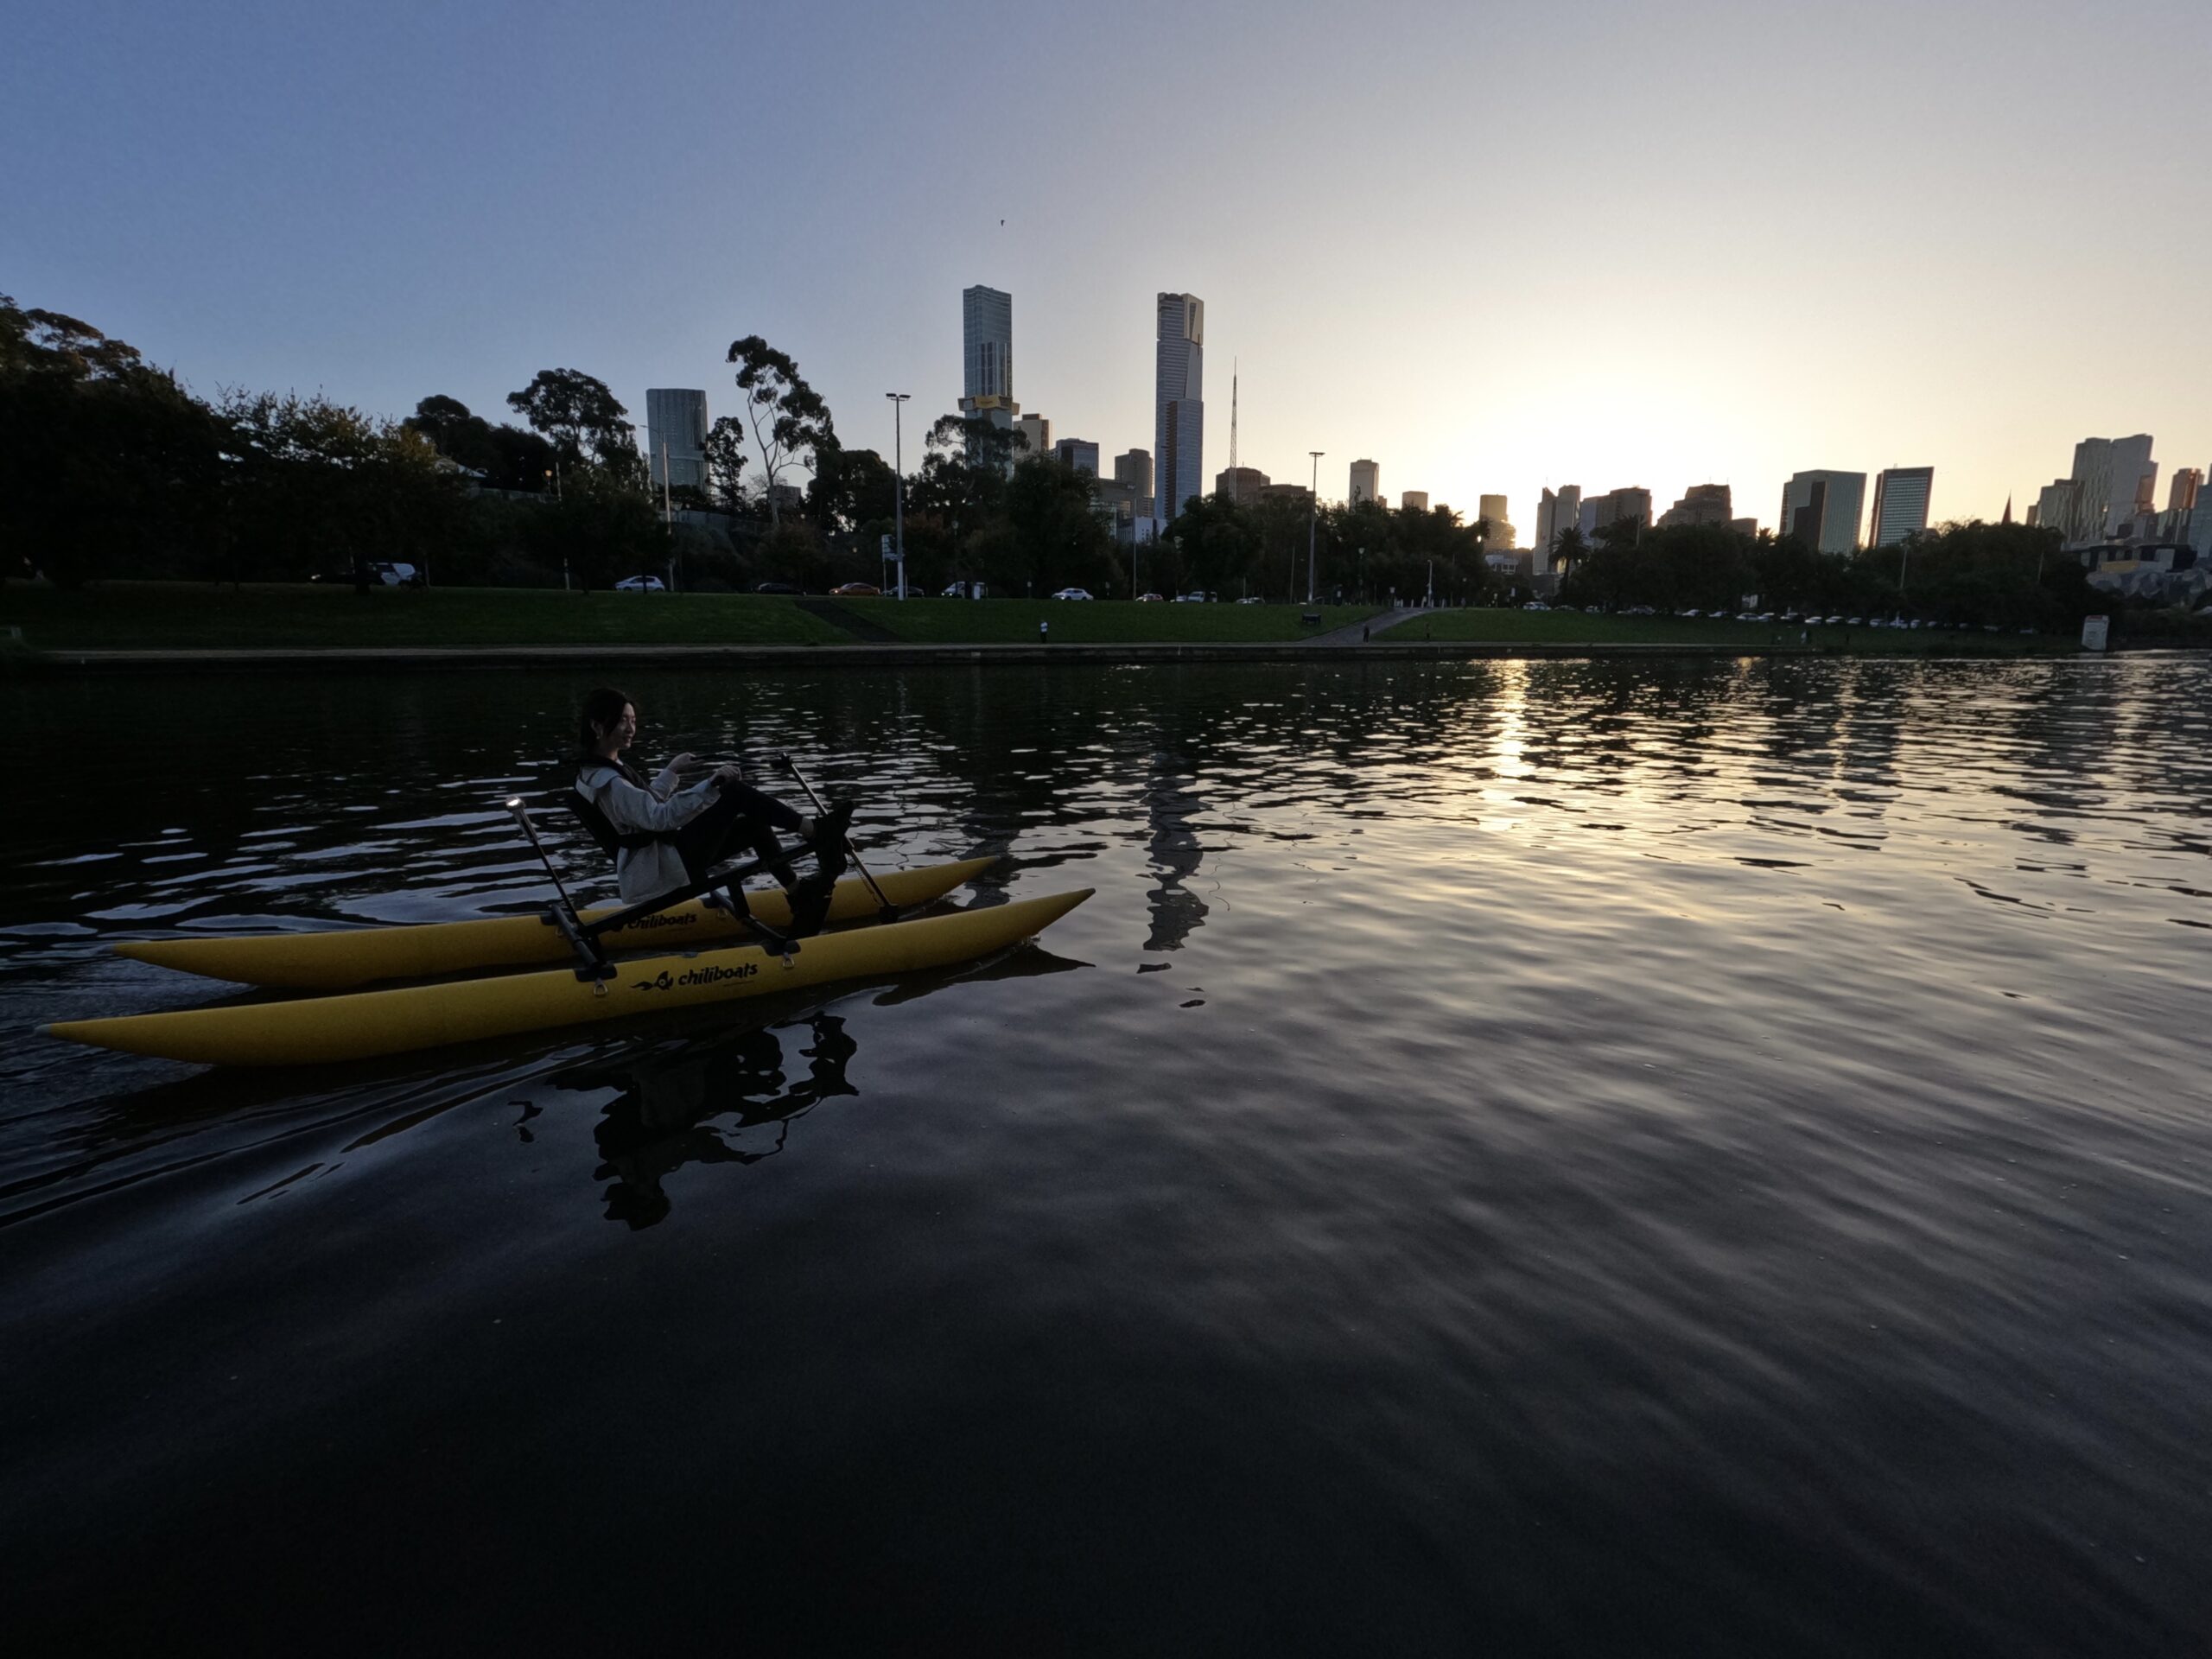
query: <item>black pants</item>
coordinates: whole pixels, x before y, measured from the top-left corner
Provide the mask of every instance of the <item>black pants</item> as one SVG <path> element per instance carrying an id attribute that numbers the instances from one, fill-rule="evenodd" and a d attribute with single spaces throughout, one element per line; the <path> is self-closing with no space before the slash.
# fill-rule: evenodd
<path id="1" fill-rule="evenodd" d="M 797 832 L 804 822 L 801 815 L 786 804 L 742 784 L 722 783 L 715 800 L 677 830 L 673 842 L 692 880 L 701 880 L 712 867 L 749 849 L 768 857 L 774 846 L 770 827 Z M 787 879 L 786 869 L 775 870 L 779 879 Z"/>

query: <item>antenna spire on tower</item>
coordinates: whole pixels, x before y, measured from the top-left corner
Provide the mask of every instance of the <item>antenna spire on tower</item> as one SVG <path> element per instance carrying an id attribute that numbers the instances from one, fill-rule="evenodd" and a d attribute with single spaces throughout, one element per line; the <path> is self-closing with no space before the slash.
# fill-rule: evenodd
<path id="1" fill-rule="evenodd" d="M 1231 440 L 1230 462 L 1230 470 L 1234 472 L 1237 466 L 1237 359 L 1232 357 L 1232 406 Z"/>

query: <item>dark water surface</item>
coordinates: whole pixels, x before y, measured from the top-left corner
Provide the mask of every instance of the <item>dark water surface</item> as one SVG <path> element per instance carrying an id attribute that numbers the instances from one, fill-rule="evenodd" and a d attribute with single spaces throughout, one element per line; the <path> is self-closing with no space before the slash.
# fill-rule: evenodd
<path id="1" fill-rule="evenodd" d="M 2088 663 L 1562 663 L 638 677 L 652 753 L 788 748 L 862 800 L 861 842 L 893 865 L 1004 852 L 974 902 L 1096 886 L 1042 942 L 976 970 L 320 1072 L 219 1075 L 35 1038 L 40 1020 L 189 1005 L 225 989 L 110 957 L 109 940 L 152 934 L 462 918 L 525 907 L 538 888 L 498 800 L 556 765 L 582 675 L 5 686 L 19 756 L 0 837 L 0 1531 L 13 1651 L 79 1638 L 301 1651 L 572 1650 L 1859 1654 L 2202 1653 L 2212 1587 L 2212 664 L 2150 658 Z"/>

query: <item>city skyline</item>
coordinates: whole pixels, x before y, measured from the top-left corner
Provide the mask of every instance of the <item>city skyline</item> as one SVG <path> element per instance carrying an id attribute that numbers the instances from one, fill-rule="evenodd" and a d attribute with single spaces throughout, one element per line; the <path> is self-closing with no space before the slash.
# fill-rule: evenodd
<path id="1" fill-rule="evenodd" d="M 1173 288 L 1206 297 L 1214 346 L 1241 359 L 1239 461 L 1278 479 L 1301 479 L 1308 450 L 1379 460 L 1392 479 L 1458 506 L 1503 493 L 1528 522 L 1542 487 L 1637 481 L 1662 503 L 1711 482 L 1764 513 L 1805 467 L 1936 467 L 1936 518 L 1995 517 L 2063 471 L 2082 433 L 2155 433 L 2169 469 L 2212 465 L 2212 407 L 2194 375 L 2138 368 L 2143 339 L 2184 336 L 2212 265 L 2212 212 L 2192 136 L 2152 124 L 2129 138 L 2128 174 L 2156 257 L 2120 235 L 2045 245 L 2050 201 L 2104 175 L 2050 115 L 2075 96 L 2073 66 L 2108 47 L 2105 24 L 2050 0 L 2006 9 L 1936 0 L 1911 13 L 1915 52 L 1895 53 L 1879 16 L 1751 16 L 1717 3 L 1662 18 L 1598 0 L 1569 17 L 1398 6 L 1361 27 L 1412 68 L 1362 82 L 1342 62 L 1342 17 L 1200 6 L 1172 64 L 1134 90 L 1096 82 L 1078 21 L 1041 16 L 1008 31 L 977 6 L 914 17 L 835 4 L 766 17 L 683 5 L 618 34 L 579 14 L 517 31 L 493 8 L 458 6 L 441 28 L 514 71 L 491 80 L 392 21 L 361 14 L 276 16 L 218 3 L 186 19 L 92 5 L 102 74 L 71 76 L 74 37 L 35 21 L 0 73 L 0 132 L 42 162 L 0 181 L 12 242 L 5 290 L 126 338 L 207 394 L 230 385 L 315 392 L 394 417 L 441 392 L 492 418 L 540 368 L 575 367 L 613 385 L 643 428 L 647 387 L 692 387 L 728 407 L 728 342 L 758 332 L 792 355 L 835 411 L 846 443 L 890 453 L 887 389 L 952 407 L 963 365 L 948 295 L 982 282 L 1023 302 L 1022 402 L 1116 452 L 1154 445 L 1149 296 Z M 1068 196 L 1065 170 L 994 155 L 925 192 L 906 156 L 931 128 L 937 83 L 981 77 L 1004 92 L 1001 117 L 1152 204 L 1142 236 Z M 2131 98 L 2184 105 L 2212 53 L 2212 9 L 2152 1 L 2130 22 L 2162 51 L 2139 67 Z M 1910 259 L 1838 258 L 1815 238 L 1761 235 L 1775 195 L 1816 181 L 1826 213 L 1874 218 Z M 1637 65 L 1590 122 L 1558 105 L 1555 64 L 1596 37 Z M 713 149 L 729 62 L 768 61 L 731 137 L 744 166 L 677 179 L 664 157 Z M 1315 221 L 1310 206 L 1356 182 L 1364 208 L 1351 236 Z M 1154 124 L 1179 135 L 1162 155 L 1128 161 L 1126 132 Z M 588 104 L 603 115 L 590 137 L 546 122 L 546 109 Z M 1482 100 L 1453 92 L 1471 61 L 1484 64 Z M 1685 75 L 1727 95 L 1681 99 Z M 1715 259 L 1713 226 L 1742 231 Z"/>

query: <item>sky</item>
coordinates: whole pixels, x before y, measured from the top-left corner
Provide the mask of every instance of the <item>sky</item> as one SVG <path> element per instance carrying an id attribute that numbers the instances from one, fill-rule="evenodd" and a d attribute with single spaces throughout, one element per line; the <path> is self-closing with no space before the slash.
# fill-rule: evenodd
<path id="1" fill-rule="evenodd" d="M 887 391 L 909 391 L 904 457 L 960 394 L 960 289 L 982 282 L 1014 294 L 1014 395 L 1063 436 L 1150 449 L 1155 295 L 1189 290 L 1206 302 L 1206 474 L 1229 464 L 1230 360 L 1240 374 L 1239 461 L 1301 482 L 1319 448 L 1323 498 L 1341 498 L 1352 459 L 1377 460 L 1385 495 L 1418 488 L 1474 516 L 1478 493 L 1504 493 L 1526 545 L 1541 486 L 1648 486 L 1662 509 L 1693 482 L 1731 483 L 1738 512 L 1771 526 L 1790 472 L 1934 465 L 1936 518 L 1992 517 L 2066 472 L 2079 437 L 2152 432 L 2161 473 L 2211 465 L 2212 6 L 2202 0 L 1877 0 L 1808 6 L 1713 0 L 1319 4 L 622 4 L 27 3 L 13 9 L 0 86 L 0 293 L 81 317 L 177 371 L 195 389 L 299 390 L 394 416 L 442 392 L 494 419 L 539 368 L 573 366 L 607 380 L 642 426 L 647 386 L 704 386 L 713 414 L 736 412 L 728 344 L 753 333 L 789 352 L 830 404 L 847 446 L 893 449 Z"/>

